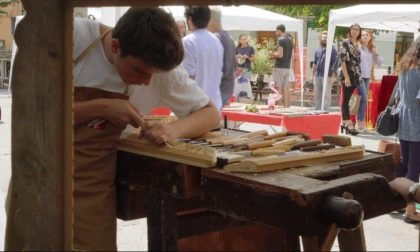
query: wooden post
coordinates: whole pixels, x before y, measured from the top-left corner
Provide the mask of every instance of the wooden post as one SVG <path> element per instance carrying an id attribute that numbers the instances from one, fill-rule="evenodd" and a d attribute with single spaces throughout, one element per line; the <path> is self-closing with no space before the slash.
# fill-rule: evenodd
<path id="1" fill-rule="evenodd" d="M 65 65 L 65 58 L 71 56 L 65 54 L 66 37 L 63 26 L 69 13 L 66 9 L 65 1 L 57 0 L 46 1 L 24 0 L 23 4 L 27 13 L 16 29 L 15 36 L 16 43 L 19 48 L 14 65 L 13 75 L 12 132 L 12 170 L 10 204 L 8 221 L 13 232 L 8 232 L 6 243 L 6 249 L 15 250 L 69 250 L 70 233 L 63 230 L 72 230 L 69 226 L 71 222 L 71 181 L 72 159 L 72 91 L 71 81 L 65 85 L 65 75 L 71 80 L 71 65 Z"/>

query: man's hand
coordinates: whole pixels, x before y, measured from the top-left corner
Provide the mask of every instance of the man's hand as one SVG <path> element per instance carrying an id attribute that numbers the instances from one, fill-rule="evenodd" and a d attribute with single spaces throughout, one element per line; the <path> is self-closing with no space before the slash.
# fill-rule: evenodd
<path id="1" fill-rule="evenodd" d="M 113 99 L 98 99 L 99 101 L 105 104 L 105 110 L 103 115 L 111 124 L 118 125 L 122 126 L 123 125 L 129 124 L 136 128 L 144 125 L 145 123 L 140 112 L 131 102 L 127 100 Z"/>
<path id="2" fill-rule="evenodd" d="M 142 128 L 141 129 L 140 133 L 139 138 L 144 138 L 148 140 L 153 143 L 159 144 L 163 144 L 163 143 L 172 141 L 178 138 L 179 134 L 177 128 L 172 124 L 167 124 L 159 122 L 146 122 Z"/>

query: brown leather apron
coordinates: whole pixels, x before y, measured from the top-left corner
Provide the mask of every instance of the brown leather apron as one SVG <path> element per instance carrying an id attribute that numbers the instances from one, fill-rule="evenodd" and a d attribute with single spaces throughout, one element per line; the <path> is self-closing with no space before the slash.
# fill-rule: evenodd
<path id="1" fill-rule="evenodd" d="M 116 168 L 116 145 L 121 133 L 125 126 L 116 126 L 109 123 L 105 120 L 96 120 L 75 126 L 74 131 L 74 151 L 75 155 L 74 166 L 74 248 L 84 250 L 116 250 L 116 193 L 114 184 Z M 85 101 L 99 98 L 122 99 L 129 99 L 126 95 L 119 94 L 91 88 L 75 88 L 75 101 Z"/>
<path id="2" fill-rule="evenodd" d="M 102 118 L 97 118 L 83 124 L 75 125 L 74 132 L 74 188 L 73 235 L 74 239 L 73 244 L 74 249 L 81 250 L 116 250 L 116 192 L 114 183 L 116 170 L 116 144 L 126 125 L 113 125 Z M 127 100 L 129 96 L 93 88 L 81 87 L 75 87 L 75 91 L 74 98 L 75 102 L 92 100 L 100 98 L 117 99 L 122 99 Z M 74 62 L 76 64 L 87 55 L 92 48 L 96 46 L 109 31 L 104 33 L 85 50 Z"/>

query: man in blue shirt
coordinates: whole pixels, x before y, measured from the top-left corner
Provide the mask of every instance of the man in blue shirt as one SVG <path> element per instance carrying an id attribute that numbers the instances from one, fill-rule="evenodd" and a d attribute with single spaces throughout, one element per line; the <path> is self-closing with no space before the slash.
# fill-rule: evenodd
<path id="1" fill-rule="evenodd" d="M 323 31 L 321 34 L 320 43 L 320 47 L 315 51 L 315 55 L 314 62 L 312 70 L 312 79 L 314 83 L 315 93 L 315 110 L 321 110 L 322 106 L 322 99 L 323 87 L 324 73 L 326 52 L 327 38 L 327 31 Z M 336 71 L 338 66 L 337 61 L 337 51 L 333 45 L 332 49 L 330 61 L 330 65 L 328 74 L 328 78 L 325 93 L 324 100 L 324 104 L 323 111 L 330 111 L 331 97 L 331 92 L 332 84 L 336 78 Z"/>

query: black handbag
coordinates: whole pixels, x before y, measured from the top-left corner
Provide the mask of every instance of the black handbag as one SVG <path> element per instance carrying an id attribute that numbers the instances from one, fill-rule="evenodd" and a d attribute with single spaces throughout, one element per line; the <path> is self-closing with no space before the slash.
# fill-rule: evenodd
<path id="1" fill-rule="evenodd" d="M 377 118 L 376 127 L 376 131 L 380 134 L 384 136 L 388 136 L 392 135 L 396 133 L 398 129 L 399 113 L 397 109 L 398 100 L 394 105 L 392 105 L 395 101 L 395 96 L 398 86 L 398 82 L 397 82 L 392 93 L 391 98 L 387 106 L 384 111 L 381 112 Z"/>
<path id="2" fill-rule="evenodd" d="M 377 118 L 376 127 L 376 131 L 380 134 L 384 136 L 388 136 L 392 135 L 396 133 L 398 129 L 398 125 L 399 115 L 397 111 L 396 113 L 396 106 L 387 106 L 385 110 L 379 114 Z"/>

